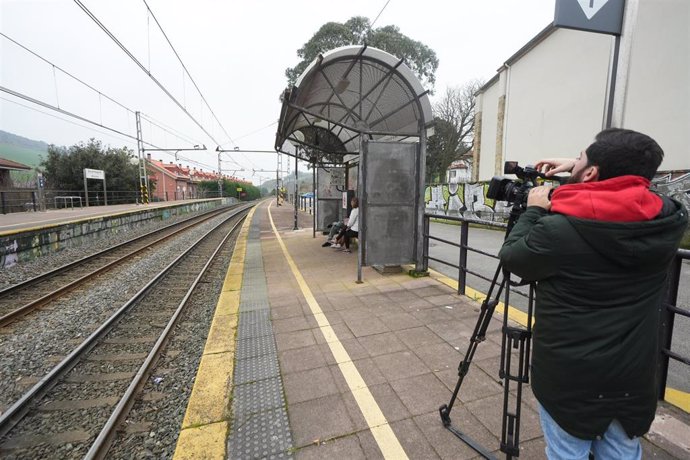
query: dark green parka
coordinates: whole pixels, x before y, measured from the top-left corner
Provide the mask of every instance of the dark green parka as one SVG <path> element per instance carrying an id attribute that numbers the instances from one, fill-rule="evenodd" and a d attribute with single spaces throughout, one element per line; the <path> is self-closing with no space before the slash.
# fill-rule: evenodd
<path id="1" fill-rule="evenodd" d="M 607 217 L 636 206 L 649 208 L 646 178 L 644 189 L 638 191 L 644 199 L 628 194 L 627 186 L 599 194 L 596 185 L 577 184 L 560 187 L 566 199 L 559 203 L 556 192 L 551 202 L 560 213 L 548 213 L 540 207 L 529 207 L 519 219 L 500 250 L 500 259 L 508 270 L 527 281 L 537 281 L 531 383 L 535 396 L 557 423 L 570 434 L 582 439 L 594 439 L 603 434 L 613 419 L 618 419 L 629 436 L 640 436 L 647 432 L 653 420 L 656 407 L 656 367 L 658 354 L 657 337 L 660 305 L 669 267 L 688 222 L 687 212 L 680 203 L 664 197 L 661 201 L 654 194 L 654 218 L 640 221 L 616 221 Z M 597 210 L 606 207 L 603 214 Z"/>

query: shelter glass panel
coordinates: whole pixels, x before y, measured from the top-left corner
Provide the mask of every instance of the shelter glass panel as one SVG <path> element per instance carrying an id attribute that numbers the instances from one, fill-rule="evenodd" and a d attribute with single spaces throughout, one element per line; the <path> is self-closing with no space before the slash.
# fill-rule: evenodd
<path id="1" fill-rule="evenodd" d="M 363 199 L 365 260 L 365 265 L 385 265 L 410 263 L 414 261 L 417 207 L 419 193 L 418 169 L 419 143 L 368 142 L 364 144 L 365 153 L 363 157 L 365 183 Z"/>

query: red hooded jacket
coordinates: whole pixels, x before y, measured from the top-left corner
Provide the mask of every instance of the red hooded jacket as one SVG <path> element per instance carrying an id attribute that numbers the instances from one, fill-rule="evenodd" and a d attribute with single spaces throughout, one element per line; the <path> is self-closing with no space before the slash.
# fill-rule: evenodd
<path id="1" fill-rule="evenodd" d="M 554 190 L 551 199 L 552 205 L 551 212 L 558 213 L 579 218 L 603 221 L 626 222 L 648 221 L 659 215 L 663 205 L 662 199 L 649 190 L 650 181 L 644 177 L 631 175 L 625 175 L 601 181 L 563 185 Z"/>

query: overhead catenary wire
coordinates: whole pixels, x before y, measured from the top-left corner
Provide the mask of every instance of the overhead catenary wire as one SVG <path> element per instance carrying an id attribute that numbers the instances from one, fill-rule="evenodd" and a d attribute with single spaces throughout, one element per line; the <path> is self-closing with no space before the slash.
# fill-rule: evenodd
<path id="1" fill-rule="evenodd" d="M 4 87 L 0 86 L 0 90 L 13 96 L 47 108 L 60 113 L 94 125 L 98 127 L 114 133 L 124 138 L 136 141 L 136 137 L 127 134 L 120 131 L 93 121 L 43 102 Z M 33 107 L 6 98 L 0 97 L 0 99 L 23 107 L 61 120 L 81 127 L 87 129 L 94 129 L 88 127 L 43 111 Z M 203 163 L 193 159 L 178 155 L 180 159 L 197 166 L 208 169 L 210 171 L 214 171 L 214 166 Z M 164 154 L 174 156 L 174 149 L 167 150 L 155 144 L 145 141 L 141 141 L 146 145 L 159 150 Z"/>
<path id="2" fill-rule="evenodd" d="M 387 0 L 386 2 L 372 23 L 370 27 L 373 29 L 374 25 L 377 21 L 383 12 L 390 2 L 392 0 Z"/>
<path id="3" fill-rule="evenodd" d="M 2 32 L 0 32 L 0 35 L 6 39 L 27 52 L 56 69 L 93 91 L 104 97 L 125 110 L 133 114 L 135 112 L 121 103 L 99 90 L 58 66 L 52 62 L 33 51 Z"/>
<path id="4" fill-rule="evenodd" d="M 204 103 L 218 124 L 232 144 L 236 146 L 236 144 L 214 112 L 196 83 L 182 60 L 153 12 L 146 1 L 147 0 L 142 0 L 151 16 L 154 20 L 156 24 L 183 68 L 187 75 L 199 94 Z"/>
<path id="5" fill-rule="evenodd" d="M 136 112 L 83 80 L 52 62 L 31 49 L 20 43 L 16 40 L 1 31 L 0 35 L 7 40 L 28 53 L 52 67 L 53 73 L 57 70 L 61 72 L 92 91 L 98 94 L 99 98 L 104 97 L 133 116 Z M 192 140 L 190 136 L 180 136 L 168 131 L 168 129 L 175 130 L 168 126 L 164 127 L 161 122 L 156 120 L 152 123 L 152 117 L 147 116 L 148 121 L 155 125 L 159 128 L 191 144 L 200 144 L 200 142 Z M 101 120 L 100 125 L 106 129 L 117 133 L 117 131 L 103 125 Z M 72 117 L 77 115 L 67 112 L 65 114 Z M 82 119 L 91 123 L 96 123 L 91 120 Z M 57 109 L 62 110 L 58 102 Z M 27 100 L 23 95 L 18 97 Z M 36 100 L 31 100 L 32 103 L 37 103 Z M 130 138 L 132 137 L 126 134 L 126 137 Z M 53 107 L 46 107 L 53 110 Z M 177 134 L 182 134 L 178 130 Z M 42 102 L 40 105 L 45 106 Z"/>
<path id="6" fill-rule="evenodd" d="M 2 100 L 36 112 L 74 125 L 88 130 L 92 130 L 100 133 L 104 135 L 116 137 L 120 137 L 129 141 L 130 139 L 121 135 L 117 134 L 109 133 L 100 129 L 87 126 L 83 124 L 78 123 L 67 118 L 64 118 L 46 111 L 40 110 L 37 108 L 29 105 L 23 104 L 17 101 L 2 97 L 0 97 L 0 100 Z"/>
<path id="7" fill-rule="evenodd" d="M 198 141 L 176 129 L 147 114 L 141 111 L 140 113 L 141 118 L 145 119 L 149 122 L 179 139 L 189 143 L 193 145 L 196 144 L 203 144 L 203 142 Z"/>
<path id="8" fill-rule="evenodd" d="M 276 121 L 257 129 L 242 135 L 234 139 L 236 140 L 236 141 L 247 137 L 257 133 L 272 126 L 277 124 L 278 123 L 277 119 Z M 220 145 L 221 147 L 228 143 L 225 143 Z"/>
<path id="9" fill-rule="evenodd" d="M 100 123 L 65 110 L 40 100 L 36 99 L 24 94 L 10 89 L 0 85 L 0 91 L 11 95 L 18 98 L 49 109 L 71 117 L 107 130 L 113 132 L 122 136 L 136 141 L 137 137 Z M 157 148 L 161 148 L 161 147 L 146 141 L 141 140 L 145 144 Z"/>
<path id="10" fill-rule="evenodd" d="M 128 50 L 102 22 L 79 0 L 73 0 L 87 15 L 95 23 L 106 33 L 138 67 L 179 107 L 206 135 L 218 145 L 219 144 L 212 134 L 208 132 L 204 126 L 191 114 L 149 70 Z"/>
<path id="11" fill-rule="evenodd" d="M 0 85 L 0 91 L 17 98 L 58 113 L 66 117 L 75 119 L 88 125 L 78 124 L 66 118 L 59 117 L 9 99 L 1 98 L 4 100 L 38 112 L 67 122 L 86 129 L 91 129 L 104 134 L 108 132 L 121 138 L 136 141 L 136 137 L 121 130 L 103 123 L 102 118 L 99 122 L 94 120 L 63 109 L 58 105 L 56 106 L 46 102 L 6 87 Z M 0 35 L 26 52 L 52 67 L 53 73 L 57 70 L 92 91 L 98 95 L 100 104 L 101 98 L 105 98 L 109 101 L 121 108 L 128 114 L 135 115 L 135 111 L 89 84 L 20 43 L 1 31 Z M 193 140 L 191 136 L 188 136 L 173 128 L 165 125 L 152 117 L 147 115 L 145 117 L 149 123 L 178 138 L 192 144 L 203 144 Z M 213 171 L 214 167 L 185 157 L 180 157 L 185 160 Z M 162 148 L 151 142 L 141 140 L 145 145 L 162 150 Z M 200 127 L 214 141 L 216 140 L 201 126 Z M 241 167 L 245 166 L 233 160 L 234 163 Z M 210 111 L 210 107 L 204 98 L 204 102 Z M 91 18 L 99 24 L 97 18 L 93 17 Z M 254 164 L 249 159 L 245 157 L 248 162 Z M 100 112 L 102 117 L 102 107 L 99 108 Z M 187 115 L 195 121 L 187 111 Z M 117 39 L 111 34 L 109 34 L 115 40 Z M 153 76 L 149 75 L 153 79 L 157 82 Z M 131 54 L 125 49 L 126 53 Z M 76 3 L 81 4 L 77 0 Z M 166 92 L 165 88 L 161 88 Z M 92 127 L 86 126 L 93 125 Z"/>

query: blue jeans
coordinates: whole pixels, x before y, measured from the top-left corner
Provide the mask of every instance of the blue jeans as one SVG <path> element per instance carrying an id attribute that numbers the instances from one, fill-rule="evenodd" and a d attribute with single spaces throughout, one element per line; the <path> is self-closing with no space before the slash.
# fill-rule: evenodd
<path id="1" fill-rule="evenodd" d="M 577 438 L 567 433 L 555 422 L 544 408 L 539 403 L 540 420 L 546 443 L 546 454 L 549 460 L 588 460 L 590 451 L 594 454 L 595 460 L 640 460 L 642 452 L 639 438 L 630 439 L 621 425 L 617 420 L 613 420 L 601 440 L 585 440 Z"/>

